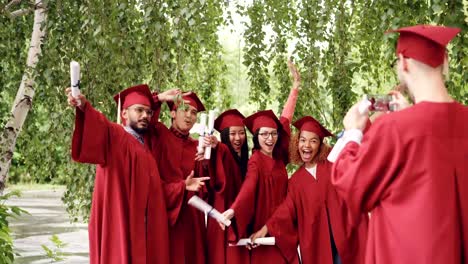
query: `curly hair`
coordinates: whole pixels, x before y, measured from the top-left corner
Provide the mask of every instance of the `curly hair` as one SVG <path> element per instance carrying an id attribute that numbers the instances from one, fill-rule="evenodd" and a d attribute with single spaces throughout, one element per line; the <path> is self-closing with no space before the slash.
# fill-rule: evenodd
<path id="1" fill-rule="evenodd" d="M 304 163 L 303 162 L 300 155 L 298 147 L 300 135 L 300 131 L 297 131 L 292 137 L 290 141 L 289 150 L 289 154 L 291 163 L 298 165 L 302 165 Z M 322 139 L 320 143 L 319 150 L 315 157 L 313 158 L 313 162 L 319 163 L 325 161 L 328 155 L 331 150 L 331 146 L 326 143 L 324 138 Z"/>

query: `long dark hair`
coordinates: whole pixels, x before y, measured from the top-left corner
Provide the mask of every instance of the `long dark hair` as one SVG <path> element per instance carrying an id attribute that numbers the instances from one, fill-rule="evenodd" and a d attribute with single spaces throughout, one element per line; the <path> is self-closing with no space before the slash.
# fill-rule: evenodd
<path id="1" fill-rule="evenodd" d="M 226 127 L 228 128 L 223 129 L 220 134 L 221 138 L 221 142 L 227 145 L 229 148 L 234 158 L 240 167 L 241 171 L 243 177 L 245 177 L 247 171 L 248 161 L 248 149 L 247 136 L 242 146 L 241 147 L 241 155 L 239 156 L 232 146 L 229 135 L 230 133 L 230 127 Z M 244 130 L 246 133 L 245 129 L 244 127 Z"/>

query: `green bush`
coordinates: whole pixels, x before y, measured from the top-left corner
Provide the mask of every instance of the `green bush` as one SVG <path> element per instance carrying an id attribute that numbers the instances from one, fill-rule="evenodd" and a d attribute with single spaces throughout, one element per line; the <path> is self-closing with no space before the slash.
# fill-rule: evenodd
<path id="1" fill-rule="evenodd" d="M 28 214 L 28 212 L 16 206 L 9 206 L 4 203 L 11 197 L 20 197 L 20 191 L 14 191 L 7 194 L 0 196 L 0 263 L 4 263 L 6 264 L 13 263 L 15 255 L 13 248 L 13 240 L 11 235 L 11 231 L 9 227 L 9 223 L 8 218 L 20 216 L 21 214 L 26 213 Z"/>

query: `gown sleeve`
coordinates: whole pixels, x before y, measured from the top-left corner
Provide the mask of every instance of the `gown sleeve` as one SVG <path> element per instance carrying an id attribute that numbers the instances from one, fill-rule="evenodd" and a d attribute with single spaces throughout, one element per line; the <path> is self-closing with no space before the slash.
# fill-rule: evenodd
<path id="1" fill-rule="evenodd" d="M 235 213 L 235 220 L 237 231 L 237 237 L 233 239 L 231 235 L 229 240 L 237 240 L 248 235 L 248 227 L 252 220 L 254 216 L 255 210 L 255 200 L 256 192 L 259 176 L 259 170 L 257 162 L 252 157 L 248 164 L 248 168 L 245 180 L 243 184 L 237 197 L 231 207 Z"/>
<path id="2" fill-rule="evenodd" d="M 390 185 L 397 175 L 401 166 L 401 161 L 406 159 L 402 156 L 404 146 L 398 136 L 394 123 L 384 122 L 378 122 L 372 125 L 372 129 L 367 132 L 364 137 L 361 146 L 355 142 L 348 142 L 333 165 L 332 170 L 331 180 L 340 196 L 344 198 L 350 211 L 350 222 L 352 226 L 359 223 L 363 213 L 367 213 L 373 209 L 381 198 L 389 194 Z"/>
<path id="3" fill-rule="evenodd" d="M 275 241 L 276 245 L 280 250 L 283 255 L 288 261 L 288 263 L 292 263 L 297 257 L 297 246 L 299 242 L 298 238 L 297 219 L 297 212 L 293 196 L 294 196 L 292 190 L 288 187 L 288 193 L 285 199 L 269 219 L 266 224 L 268 231 L 269 235 L 275 237 Z"/>
<path id="4" fill-rule="evenodd" d="M 75 126 L 72 139 L 72 158 L 76 161 L 86 163 L 105 165 L 107 160 L 108 148 L 110 144 L 110 130 L 112 129 L 112 125 L 103 114 L 94 109 L 88 101 L 86 101 L 82 110 L 76 107 Z"/>

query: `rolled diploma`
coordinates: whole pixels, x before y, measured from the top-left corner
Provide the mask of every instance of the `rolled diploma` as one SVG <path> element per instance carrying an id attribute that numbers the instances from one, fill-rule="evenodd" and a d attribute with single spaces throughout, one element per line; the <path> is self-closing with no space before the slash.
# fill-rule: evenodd
<path id="1" fill-rule="evenodd" d="M 214 127 L 215 116 L 215 112 L 214 110 L 210 110 L 209 112 L 208 125 L 208 135 L 211 135 L 213 131 Z M 205 150 L 205 159 L 210 159 L 211 155 L 211 147 L 207 147 Z"/>
<path id="2" fill-rule="evenodd" d="M 254 243 L 260 245 L 275 245 L 275 237 L 262 237 L 264 238 L 259 238 L 255 239 Z M 241 239 L 235 244 L 231 246 L 245 246 L 248 244 L 253 244 L 250 238 L 242 238 L 244 239 Z"/>
<path id="3" fill-rule="evenodd" d="M 204 152 L 204 145 L 203 147 L 204 141 L 204 137 L 206 126 L 207 117 L 206 113 L 202 113 L 200 117 L 200 123 L 198 147 L 197 149 L 199 154 Z"/>
<path id="4" fill-rule="evenodd" d="M 71 84 L 71 88 L 72 96 L 77 99 L 80 94 L 79 84 L 80 80 L 80 67 L 79 63 L 75 61 L 71 61 L 70 64 L 70 72 Z M 81 103 L 79 99 L 78 98 L 78 107 Z"/>
<path id="5" fill-rule="evenodd" d="M 207 214 L 209 216 L 222 223 L 226 226 L 230 226 L 231 222 L 230 220 L 225 219 L 223 215 L 218 211 L 210 205 L 197 196 L 195 194 L 193 197 L 189 199 L 188 204 Z"/>

